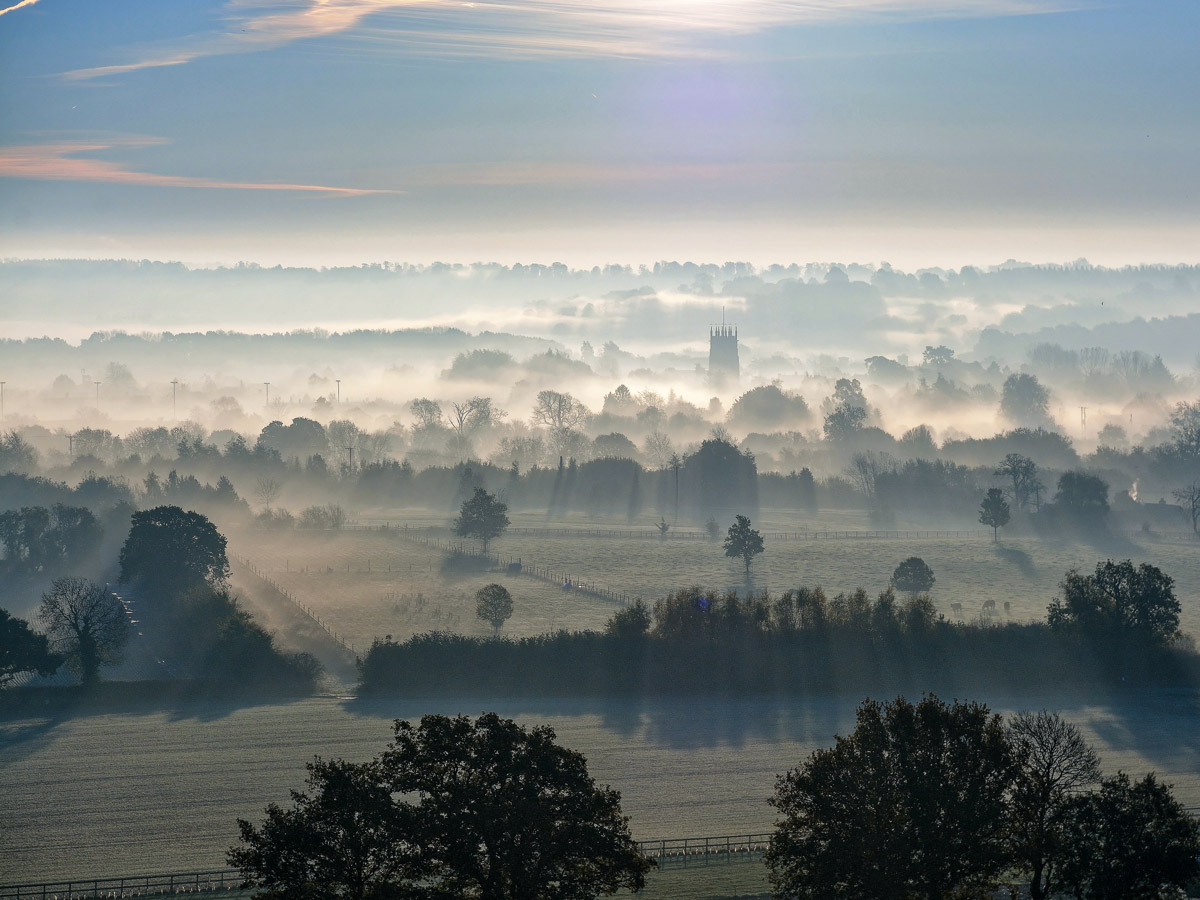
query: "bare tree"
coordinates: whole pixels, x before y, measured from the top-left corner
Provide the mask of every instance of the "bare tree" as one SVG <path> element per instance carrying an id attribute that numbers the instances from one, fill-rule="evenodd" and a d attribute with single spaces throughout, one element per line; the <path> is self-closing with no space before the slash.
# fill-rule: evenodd
<path id="1" fill-rule="evenodd" d="M 1014 851 L 1030 875 L 1031 900 L 1045 900 L 1055 888 L 1062 836 L 1058 812 L 1070 794 L 1098 781 L 1101 775 L 1098 757 L 1076 727 L 1056 715 L 1043 710 L 1037 713 L 1022 712 L 1013 717 L 1008 724 L 1008 736 L 1022 767 L 1013 791 Z"/>
<path id="2" fill-rule="evenodd" d="M 646 438 L 643 445 L 643 449 L 647 457 L 657 468 L 664 468 L 674 454 L 674 446 L 669 436 L 655 429 Z"/>
<path id="3" fill-rule="evenodd" d="M 586 423 L 589 413 L 588 408 L 569 393 L 548 390 L 543 390 L 538 393 L 532 415 L 532 421 L 536 424 L 545 425 L 555 431 L 576 429 Z"/>
<path id="4" fill-rule="evenodd" d="M 51 590 L 42 596 L 39 617 L 56 651 L 66 657 L 70 666 L 80 674 L 83 684 L 89 686 L 99 682 L 100 666 L 119 662 L 121 649 L 129 634 L 128 620 L 119 601 L 103 587 L 81 577 L 64 577 L 53 580 Z"/>
<path id="5" fill-rule="evenodd" d="M 1081 372 L 1086 379 L 1103 374 L 1109 369 L 1111 354 L 1107 348 L 1099 347 L 1082 348 L 1078 355 Z"/>
<path id="6" fill-rule="evenodd" d="M 268 477 L 259 477 L 256 482 L 255 489 L 255 496 L 264 509 L 269 511 L 272 507 L 273 503 L 277 500 L 281 491 L 281 486 L 279 482 L 272 478 Z"/>
<path id="7" fill-rule="evenodd" d="M 853 454 L 851 465 L 846 468 L 845 473 L 866 498 L 869 504 L 874 505 L 876 497 L 876 485 L 878 476 L 895 470 L 895 461 L 890 455 L 873 451 Z"/>
<path id="8" fill-rule="evenodd" d="M 464 458 L 471 455 L 473 437 L 482 429 L 497 423 L 508 413 L 493 406 L 491 398 L 475 396 L 463 402 L 453 402 L 448 418 L 449 426 L 453 433 L 448 444 L 451 451 Z"/>
<path id="9" fill-rule="evenodd" d="M 1200 533 L 1200 480 L 1196 480 L 1183 488 L 1173 490 L 1172 493 L 1186 512 L 1190 514 L 1194 533 Z"/>

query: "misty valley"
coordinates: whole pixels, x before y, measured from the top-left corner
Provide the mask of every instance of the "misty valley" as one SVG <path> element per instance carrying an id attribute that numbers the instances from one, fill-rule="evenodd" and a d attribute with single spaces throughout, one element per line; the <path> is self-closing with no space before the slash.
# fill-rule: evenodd
<path id="1" fill-rule="evenodd" d="M 592 887 L 645 887 L 648 896 L 755 896 L 820 882 L 783 850 L 821 828 L 814 797 L 790 806 L 842 747 L 886 730 L 901 742 L 908 718 L 1004 744 L 991 764 L 1002 774 L 1059 730 L 1094 749 L 1096 798 L 1157 791 L 1183 811 L 1200 807 L 1200 655 L 1200 383 L 1196 315 L 1184 312 L 1200 281 L 1194 269 L 1142 269 L 1154 317 L 1126 326 L 1048 327 L 1080 283 L 1131 303 L 1129 270 L 1014 266 L 910 276 L 892 269 L 664 266 L 652 270 L 452 269 L 464 310 L 484 298 L 528 332 L 448 328 L 100 333 L 79 340 L 5 339 L 0 456 L 0 568 L 4 600 L 0 748 L 5 774 L 0 871 L 9 882 L 221 871 L 233 890 L 279 839 L 262 807 L 283 801 L 309 758 L 310 790 L 289 816 L 314 815 L 336 790 L 395 791 L 369 781 L 456 730 L 456 742 L 545 741 L 539 727 L 586 756 L 593 777 L 619 791 L 634 852 L 611 883 L 590 867 Z M 221 279 L 220 303 L 258 284 L 338 290 L 350 272 L 202 271 L 91 264 L 99 286 L 128 285 L 115 307 L 135 322 L 147 285 Z M 452 857 L 405 856 L 381 819 L 372 863 L 472 896 Z M 447 270 L 400 268 L 357 273 L 369 297 L 446 289 Z M 2 264 L 27 303 L 86 266 Z M 1026 870 L 1010 848 L 961 883 L 1017 884 Z M 954 326 L 919 311 L 952 293 L 965 318 Z M 558 294 L 550 319 L 514 300 L 532 289 Z M 393 719 L 399 744 L 358 769 L 383 744 Z M 1004 803 L 1019 803 L 1024 776 L 1015 774 Z M 840 353 L 806 351 L 821 332 Z M 931 338 L 919 355 L 892 348 Z"/>

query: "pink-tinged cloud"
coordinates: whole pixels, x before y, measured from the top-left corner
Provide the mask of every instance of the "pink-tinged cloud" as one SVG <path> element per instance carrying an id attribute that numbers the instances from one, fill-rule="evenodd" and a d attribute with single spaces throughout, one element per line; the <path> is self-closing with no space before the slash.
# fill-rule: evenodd
<path id="1" fill-rule="evenodd" d="M 0 16 L 4 15 L 24 7 L 30 6 L 40 1 L 38 0 L 20 0 L 20 2 L 6 8 L 0 10 Z"/>
<path id="2" fill-rule="evenodd" d="M 46 180 L 94 182 L 163 187 L 308 192 L 353 196 L 403 192 L 391 190 L 350 188 L 310 184 L 246 182 L 192 176 L 164 175 L 131 170 L 121 163 L 88 158 L 79 158 L 79 154 L 98 152 L 120 147 L 134 147 L 160 145 L 167 141 L 150 138 L 128 138 L 108 141 L 69 141 L 47 144 L 0 147 L 0 177 Z"/>
<path id="3" fill-rule="evenodd" d="M 224 26 L 221 30 L 187 36 L 133 62 L 69 71 L 61 76 L 69 80 L 84 80 L 188 62 L 204 57 L 266 50 L 300 40 L 341 35 L 360 44 L 353 52 L 369 48 L 381 53 L 422 52 L 441 56 L 529 58 L 543 56 L 635 58 L 719 57 L 725 54 L 711 44 L 730 35 L 754 33 L 778 26 L 852 21 L 858 19 L 907 19 L 1037 15 L 1079 8 L 1096 0 L 226 0 Z"/>

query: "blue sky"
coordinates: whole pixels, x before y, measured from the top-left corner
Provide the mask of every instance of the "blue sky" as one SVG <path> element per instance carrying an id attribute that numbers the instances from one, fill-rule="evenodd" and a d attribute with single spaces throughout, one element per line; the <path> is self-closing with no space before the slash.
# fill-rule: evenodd
<path id="1" fill-rule="evenodd" d="M 835 259 L 922 265 L 1087 258 L 1108 263 L 1200 260 L 1200 103 L 1200 5 L 1192 0 L 1090 3 L 1028 0 L 476 0 L 244 0 L 104 3 L 93 0 L 11 0 L 0 16 L 0 255 L 165 258 L 192 262 L 341 263 L 375 260 L 563 260 L 575 265 L 674 258 L 776 261 Z"/>

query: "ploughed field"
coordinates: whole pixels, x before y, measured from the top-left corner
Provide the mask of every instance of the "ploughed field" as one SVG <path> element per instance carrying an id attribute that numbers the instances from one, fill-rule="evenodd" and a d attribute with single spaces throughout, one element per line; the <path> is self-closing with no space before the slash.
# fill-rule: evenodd
<path id="1" fill-rule="evenodd" d="M 0 882 L 220 868 L 225 849 L 236 840 L 236 817 L 258 818 L 267 802 L 288 803 L 287 789 L 302 787 L 304 763 L 316 754 L 366 760 L 385 748 L 393 717 L 414 719 L 428 712 L 476 714 L 490 708 L 525 723 L 553 725 L 562 744 L 584 752 L 596 780 L 620 790 L 638 840 L 769 831 L 775 818 L 766 801 L 777 777 L 814 749 L 831 745 L 834 733 L 850 731 L 858 697 L 733 701 L 702 696 L 684 700 L 555 702 L 411 699 L 364 701 L 325 697 L 253 707 L 209 702 L 157 707 L 152 704 L 122 713 L 0 720 L 0 820 L 5 826 L 0 849 Z M 1100 751 L 1106 771 L 1160 772 L 1187 805 L 1200 807 L 1200 696 L 1191 691 L 1131 694 L 1107 705 L 1070 697 L 1014 697 L 998 692 L 988 700 L 998 712 L 1047 706 L 1078 722 Z"/>

